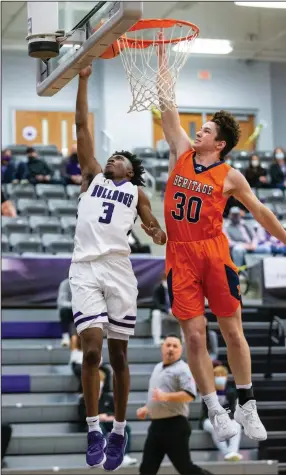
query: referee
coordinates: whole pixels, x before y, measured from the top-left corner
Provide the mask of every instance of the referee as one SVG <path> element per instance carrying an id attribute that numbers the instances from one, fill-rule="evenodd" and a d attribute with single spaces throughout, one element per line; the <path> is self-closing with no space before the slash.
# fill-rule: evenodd
<path id="1" fill-rule="evenodd" d="M 152 421 L 149 427 L 148 433 L 144 448 L 143 459 L 140 468 L 140 475 L 156 475 L 166 454 L 178 472 L 183 475 L 196 474 L 200 475 L 210 473 L 193 464 L 190 457 L 189 442 L 191 431 L 188 421 L 189 405 L 196 397 L 196 385 L 188 365 L 181 359 L 182 353 L 182 343 L 179 337 L 174 335 L 168 335 L 162 345 L 162 361 L 155 366 L 149 382 L 148 400 L 147 405 L 137 410 L 137 417 L 143 420 L 149 415 Z"/>

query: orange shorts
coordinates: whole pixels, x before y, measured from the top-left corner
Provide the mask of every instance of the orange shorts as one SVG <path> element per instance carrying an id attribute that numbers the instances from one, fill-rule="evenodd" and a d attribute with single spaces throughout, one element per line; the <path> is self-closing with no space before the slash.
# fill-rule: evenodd
<path id="1" fill-rule="evenodd" d="M 217 237 L 201 241 L 189 242 L 182 242 L 168 241 L 166 255 L 166 270 L 169 294 L 173 314 L 179 319 L 188 319 L 205 314 L 205 296 L 208 300 L 209 306 L 212 312 L 218 317 L 231 316 L 236 310 L 241 303 L 239 280 L 236 267 L 231 260 L 228 241 L 225 235 L 222 234 Z"/>

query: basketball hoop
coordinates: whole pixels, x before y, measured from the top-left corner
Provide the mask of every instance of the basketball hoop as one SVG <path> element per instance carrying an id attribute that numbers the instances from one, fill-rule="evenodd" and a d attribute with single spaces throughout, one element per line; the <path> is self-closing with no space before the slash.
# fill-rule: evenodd
<path id="1" fill-rule="evenodd" d="M 162 112 L 172 107 L 176 106 L 174 88 L 180 71 L 186 62 L 191 51 L 192 42 L 195 40 L 199 33 L 199 28 L 190 22 L 170 19 L 141 19 L 126 32 L 113 46 L 113 57 L 119 53 L 129 82 L 132 95 L 132 103 L 128 112 L 149 110 L 154 107 Z M 157 52 L 161 45 L 164 49 L 164 64 L 159 67 L 159 61 Z M 160 88 L 161 95 L 160 102 L 158 96 L 158 88 Z M 108 58 L 108 53 L 102 57 Z"/>

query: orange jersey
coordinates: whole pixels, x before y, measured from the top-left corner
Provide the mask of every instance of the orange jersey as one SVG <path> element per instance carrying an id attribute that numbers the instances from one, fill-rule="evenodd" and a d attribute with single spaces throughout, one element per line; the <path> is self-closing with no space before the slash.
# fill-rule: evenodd
<path id="1" fill-rule="evenodd" d="M 164 210 L 167 234 L 170 241 L 185 242 L 199 241 L 215 237 L 222 233 L 223 218 L 223 214 L 227 199 L 223 195 L 223 191 L 224 181 L 231 167 L 224 162 L 218 162 L 206 168 L 200 164 L 196 164 L 194 158 L 195 152 L 191 150 L 184 153 L 179 159 L 173 171 L 168 180 L 166 188 Z"/>

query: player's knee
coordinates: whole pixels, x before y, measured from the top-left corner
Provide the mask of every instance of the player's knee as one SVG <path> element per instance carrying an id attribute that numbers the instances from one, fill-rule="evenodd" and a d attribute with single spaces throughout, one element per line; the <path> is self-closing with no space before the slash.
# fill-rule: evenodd
<path id="1" fill-rule="evenodd" d="M 127 360 L 127 356 L 123 350 L 121 351 L 119 351 L 110 353 L 110 363 L 114 372 L 121 372 L 125 370 L 128 365 Z"/>
<path id="2" fill-rule="evenodd" d="M 100 366 L 101 358 L 101 352 L 98 348 L 90 347 L 86 349 L 85 349 L 83 353 L 83 358 L 85 363 L 91 366 L 95 366 L 99 367 Z"/>
<path id="3" fill-rule="evenodd" d="M 234 347 L 241 348 L 244 344 L 244 337 L 240 330 L 238 329 L 233 328 L 235 329 L 230 328 L 230 329 L 224 332 L 224 335 L 226 342 L 227 345 L 236 346 Z"/>
<path id="4" fill-rule="evenodd" d="M 186 342 L 191 352 L 192 351 L 197 351 L 204 348 L 206 345 L 205 341 L 205 337 L 204 333 L 199 331 L 198 329 L 187 335 Z"/>

